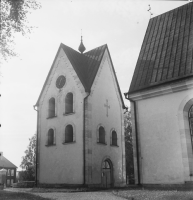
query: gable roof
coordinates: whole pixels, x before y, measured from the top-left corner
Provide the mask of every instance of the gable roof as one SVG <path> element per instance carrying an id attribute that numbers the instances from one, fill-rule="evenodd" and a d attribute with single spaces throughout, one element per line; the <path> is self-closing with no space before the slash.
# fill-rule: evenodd
<path id="1" fill-rule="evenodd" d="M 17 168 L 17 167 L 2 155 L 0 161 L 0 168 Z"/>
<path id="2" fill-rule="evenodd" d="M 99 67 L 106 48 L 107 48 L 107 45 L 106 44 L 96 48 L 83 54 L 82 54 L 67 46 L 63 44 L 61 44 L 62 49 L 63 49 L 72 65 L 82 83 L 84 87 L 86 92 L 89 92 L 91 88 L 93 82 Z"/>
<path id="3" fill-rule="evenodd" d="M 144 39 L 139 56 L 134 73 L 128 94 L 155 87 L 159 85 L 181 80 L 187 78 L 193 77 L 193 1 L 180 7 L 153 18 L 149 22 Z"/>
<path id="4" fill-rule="evenodd" d="M 93 83 L 97 73 L 104 54 L 105 50 L 107 50 L 109 55 L 113 70 L 113 71 L 118 89 L 121 99 L 122 103 L 122 107 L 125 108 L 124 101 L 123 101 L 120 89 L 117 78 L 115 72 L 111 57 L 108 49 L 107 44 L 98 47 L 87 52 L 83 54 L 82 54 L 71 48 L 61 43 L 51 68 L 45 82 L 37 102 L 36 105 L 37 106 L 39 102 L 41 96 L 48 80 L 49 76 L 50 75 L 55 62 L 61 48 L 63 49 L 76 73 L 82 83 L 84 87 L 86 92 L 90 92 Z"/>

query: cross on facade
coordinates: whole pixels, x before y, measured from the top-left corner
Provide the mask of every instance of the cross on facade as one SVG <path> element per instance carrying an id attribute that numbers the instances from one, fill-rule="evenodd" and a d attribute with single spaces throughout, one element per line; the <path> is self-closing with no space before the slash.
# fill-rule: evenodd
<path id="1" fill-rule="evenodd" d="M 108 100 L 106 100 L 106 104 L 104 104 L 104 108 L 105 106 L 107 108 L 107 112 L 106 116 L 108 117 L 108 109 L 110 109 L 110 106 L 108 104 Z"/>

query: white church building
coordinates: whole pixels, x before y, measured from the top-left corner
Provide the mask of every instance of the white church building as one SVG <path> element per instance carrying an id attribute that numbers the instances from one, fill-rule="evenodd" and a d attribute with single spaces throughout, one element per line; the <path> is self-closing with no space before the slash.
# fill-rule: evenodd
<path id="1" fill-rule="evenodd" d="M 129 90 L 125 95 L 126 99 L 130 100 L 131 106 L 133 130 L 135 177 L 136 184 L 184 184 L 193 183 L 193 2 L 190 2 L 180 7 L 150 19 L 141 49 Z"/>
<path id="2" fill-rule="evenodd" d="M 35 107 L 38 113 L 37 120 L 37 181 L 39 186 L 63 186 L 67 185 L 76 186 L 103 187 L 107 188 L 116 186 L 117 187 L 124 186 L 126 182 L 125 169 L 125 151 L 123 113 L 125 108 L 113 65 L 107 45 L 101 46 L 84 53 L 85 48 L 81 38 L 81 43 L 79 47 L 79 52 L 63 44 L 61 44 L 49 72 Z"/>

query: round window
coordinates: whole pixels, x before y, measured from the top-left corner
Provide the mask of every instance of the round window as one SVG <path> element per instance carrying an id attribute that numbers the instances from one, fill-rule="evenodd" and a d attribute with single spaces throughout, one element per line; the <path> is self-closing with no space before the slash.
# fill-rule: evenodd
<path id="1" fill-rule="evenodd" d="M 56 81 L 56 87 L 60 89 L 65 85 L 66 81 L 66 80 L 65 76 L 62 75 L 58 77 Z"/>

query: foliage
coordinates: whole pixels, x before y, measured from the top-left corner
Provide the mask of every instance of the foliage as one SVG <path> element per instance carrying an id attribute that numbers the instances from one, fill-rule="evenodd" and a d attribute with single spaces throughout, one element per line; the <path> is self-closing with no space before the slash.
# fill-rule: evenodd
<path id="1" fill-rule="evenodd" d="M 13 47 L 14 43 L 15 33 L 21 33 L 22 35 L 26 35 L 27 33 L 31 33 L 33 27 L 30 26 L 28 21 L 27 20 L 27 14 L 30 13 L 30 10 L 35 10 L 40 8 L 40 4 L 35 1 L 37 0 L 2 0 L 0 4 L 1 14 L 1 18 L 0 25 L 1 29 L 0 46 L 0 53 L 1 59 L 7 60 L 8 57 L 12 56 L 16 56 L 16 52 L 15 52 Z"/>
<path id="2" fill-rule="evenodd" d="M 133 155 L 133 151 L 132 134 L 132 128 L 131 115 L 131 111 L 129 111 L 125 113 L 124 118 L 125 137 L 125 144 L 126 160 L 126 175 L 128 180 L 129 178 L 129 183 L 133 183 L 134 179 L 134 170 Z"/>
<path id="3" fill-rule="evenodd" d="M 28 140 L 30 141 L 26 151 L 25 152 L 25 156 L 22 157 L 22 161 L 20 166 L 24 171 L 21 172 L 21 176 L 24 181 L 34 181 L 35 179 L 36 160 L 36 139 L 37 135 L 35 134 Z"/>

